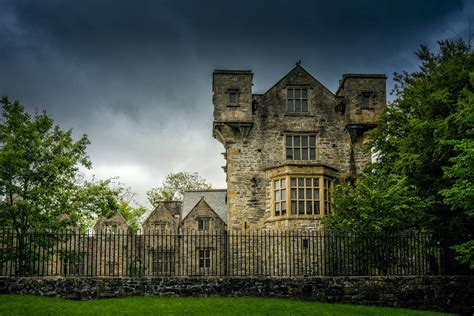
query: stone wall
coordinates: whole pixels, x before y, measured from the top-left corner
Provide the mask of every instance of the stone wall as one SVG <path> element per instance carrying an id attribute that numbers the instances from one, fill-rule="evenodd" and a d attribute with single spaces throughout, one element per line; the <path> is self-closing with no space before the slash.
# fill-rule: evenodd
<path id="1" fill-rule="evenodd" d="M 329 277 L 305 278 L 143 278 L 0 278 L 0 294 L 27 294 L 62 297 L 70 299 L 89 299 L 130 296 L 135 295 L 173 296 L 243 296 L 289 298 L 334 303 L 357 304 L 432 310 L 469 314 L 474 313 L 474 276 L 413 276 L 393 277 Z"/>

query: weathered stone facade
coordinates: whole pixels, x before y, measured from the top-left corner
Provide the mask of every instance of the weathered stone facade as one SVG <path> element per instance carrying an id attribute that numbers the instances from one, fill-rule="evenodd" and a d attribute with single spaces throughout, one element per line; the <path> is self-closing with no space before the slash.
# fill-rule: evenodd
<path id="1" fill-rule="evenodd" d="M 434 310 L 471 315 L 474 311 L 474 276 L 394 276 L 388 277 L 363 276 L 359 277 L 265 278 L 257 278 L 194 278 L 190 277 L 182 278 L 18 278 L 0 277 L 0 294 L 28 294 L 61 297 L 78 300 L 99 298 L 122 297 L 137 295 L 176 296 L 236 296 L 289 298 L 334 303 L 359 304 Z"/>
<path id="2" fill-rule="evenodd" d="M 159 203 L 142 224 L 142 232 L 132 234 L 124 217 L 118 213 L 111 216 L 99 218 L 93 228 L 92 234 L 81 234 L 78 229 L 64 234 L 65 242 L 56 241 L 52 259 L 38 262 L 35 268 L 37 275 L 87 276 L 117 276 L 134 275 L 138 276 L 197 275 L 221 275 L 224 270 L 224 232 L 226 228 L 225 217 L 226 213 L 225 202 L 226 190 L 185 191 L 184 201 L 163 201 Z M 10 275 L 15 269 L 13 262 L 0 267 L 0 275 Z"/>
<path id="3" fill-rule="evenodd" d="M 159 202 L 153 211 L 146 219 L 142 224 L 142 228 L 144 233 L 149 233 L 155 231 L 165 230 L 168 231 L 173 230 L 177 230 L 179 226 L 180 222 L 181 212 L 182 203 L 178 201 L 172 201 L 168 202 Z"/>
<path id="4" fill-rule="evenodd" d="M 228 229 L 319 229 L 319 219 L 329 211 L 331 201 L 330 192 L 336 181 L 351 181 L 371 160 L 366 132 L 376 126 L 378 118 L 386 105 L 386 75 L 345 74 L 336 93 L 331 92 L 299 65 L 263 94 L 252 94 L 252 72 L 241 70 L 215 70 L 213 74 L 213 95 L 214 113 L 213 136 L 225 146 L 228 204 Z"/>

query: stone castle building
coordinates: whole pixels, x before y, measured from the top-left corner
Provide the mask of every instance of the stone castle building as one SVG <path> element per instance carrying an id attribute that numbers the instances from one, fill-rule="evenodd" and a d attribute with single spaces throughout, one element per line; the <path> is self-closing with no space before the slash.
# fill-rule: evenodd
<path id="1" fill-rule="evenodd" d="M 225 150 L 227 185 L 228 226 L 230 230 L 261 229 L 314 229 L 319 227 L 319 219 L 330 211 L 331 205 L 331 191 L 336 181 L 352 181 L 371 160 L 371 153 L 368 147 L 369 140 L 366 132 L 375 127 L 378 119 L 386 104 L 386 76 L 381 74 L 344 74 L 335 93 L 330 91 L 298 63 L 291 71 L 263 94 L 253 94 L 252 89 L 253 72 L 246 70 L 214 70 L 212 86 L 214 110 L 213 136 L 224 145 Z"/>
<path id="2" fill-rule="evenodd" d="M 321 238 L 319 221 L 331 208 L 331 191 L 337 181 L 352 181 L 371 160 L 367 132 L 375 127 L 386 104 L 386 75 L 344 74 L 336 93 L 332 93 L 298 64 L 264 94 L 252 94 L 252 72 L 240 70 L 214 70 L 212 83 L 214 110 L 213 136 L 225 146 L 227 190 L 185 191 L 183 201 L 165 201 L 159 203 L 142 224 L 141 233 L 131 235 L 125 218 L 118 213 L 108 218 L 99 218 L 91 235 L 72 234 L 64 241 L 56 240 L 52 259 L 39 263 L 35 269 L 46 275 L 147 276 L 246 275 L 319 275 L 331 272 L 326 258 L 333 248 L 329 239 Z M 15 270 L 14 262 L 0 266 L 0 274 L 7 275 Z"/>

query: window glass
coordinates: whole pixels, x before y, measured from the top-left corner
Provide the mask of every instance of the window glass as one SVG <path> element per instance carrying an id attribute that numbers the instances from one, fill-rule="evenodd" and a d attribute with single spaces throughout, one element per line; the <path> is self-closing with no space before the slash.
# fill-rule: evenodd
<path id="1" fill-rule="evenodd" d="M 332 180 L 322 177 L 286 177 L 273 181 L 278 181 L 280 185 L 274 186 L 273 207 L 275 216 L 282 216 L 287 214 L 287 207 L 289 207 L 289 213 L 292 215 L 313 215 L 328 214 L 331 207 L 331 196 Z M 286 190 L 286 180 L 290 180 L 290 189 Z M 323 200 L 320 199 L 320 192 L 323 194 Z M 320 191 L 320 179 L 323 186 Z M 323 213 L 320 212 L 322 208 Z"/>
<path id="2" fill-rule="evenodd" d="M 296 88 L 288 88 L 287 91 L 287 111 L 291 113 L 304 113 L 308 112 L 308 89 Z"/>
<path id="3" fill-rule="evenodd" d="M 285 152 L 287 160 L 316 160 L 316 135 L 294 135 L 286 135 L 285 140 Z"/>
<path id="4" fill-rule="evenodd" d="M 229 103 L 233 105 L 236 105 L 238 102 L 238 90 L 230 90 L 228 91 L 229 99 Z"/>
<path id="5" fill-rule="evenodd" d="M 362 96 L 362 100 L 361 105 L 363 108 L 367 108 L 369 107 L 370 99 L 370 93 L 363 93 Z"/>

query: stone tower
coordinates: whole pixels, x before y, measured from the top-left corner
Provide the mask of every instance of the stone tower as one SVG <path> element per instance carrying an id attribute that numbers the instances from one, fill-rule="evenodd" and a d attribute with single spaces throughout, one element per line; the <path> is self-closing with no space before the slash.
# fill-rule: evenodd
<path id="1" fill-rule="evenodd" d="M 272 87 L 263 94 L 252 94 L 252 72 L 248 70 L 215 70 L 213 74 L 213 97 L 214 111 L 213 136 L 224 145 L 225 151 L 227 181 L 228 229 L 260 229 L 269 228 L 292 229 L 319 229 L 320 218 L 329 212 L 331 207 L 331 191 L 336 181 L 353 179 L 371 160 L 366 132 L 377 125 L 377 121 L 386 104 L 386 76 L 378 74 L 344 74 L 336 94 L 330 91 L 298 64 Z"/>

